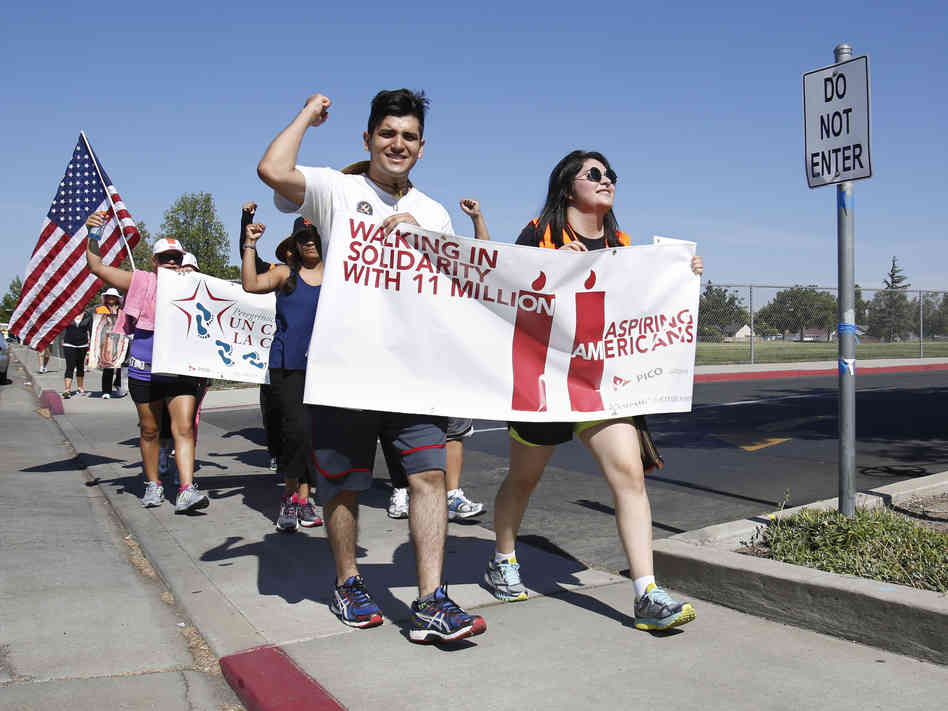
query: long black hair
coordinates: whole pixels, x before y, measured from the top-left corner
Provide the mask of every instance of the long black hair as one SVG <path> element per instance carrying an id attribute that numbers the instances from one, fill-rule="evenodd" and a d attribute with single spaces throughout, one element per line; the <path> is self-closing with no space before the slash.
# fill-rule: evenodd
<path id="1" fill-rule="evenodd" d="M 559 161 L 550 174 L 548 189 L 545 203 L 539 217 L 537 229 L 538 235 L 542 238 L 547 226 L 551 228 L 551 238 L 557 247 L 563 246 L 563 230 L 573 231 L 567 221 L 566 210 L 573 192 L 573 182 L 587 159 L 599 160 L 607 170 L 611 168 L 609 162 L 600 152 L 591 151 L 574 150 Z M 604 217 L 604 237 L 608 247 L 620 246 L 617 220 L 611 207 Z"/>

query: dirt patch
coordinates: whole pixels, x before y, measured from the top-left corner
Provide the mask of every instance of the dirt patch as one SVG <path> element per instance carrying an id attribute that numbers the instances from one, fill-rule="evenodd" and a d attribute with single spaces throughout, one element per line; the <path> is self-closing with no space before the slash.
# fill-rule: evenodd
<path id="1" fill-rule="evenodd" d="M 150 579 L 157 580 L 157 574 L 147 559 L 142 552 L 139 543 L 130 535 L 125 535 L 124 540 L 128 547 L 128 558 L 131 563 L 141 574 Z"/>
<path id="2" fill-rule="evenodd" d="M 181 629 L 181 633 L 185 638 L 193 660 L 193 670 L 216 676 L 222 675 L 218 658 L 213 653 L 208 646 L 203 638 L 194 626 L 189 625 Z"/>

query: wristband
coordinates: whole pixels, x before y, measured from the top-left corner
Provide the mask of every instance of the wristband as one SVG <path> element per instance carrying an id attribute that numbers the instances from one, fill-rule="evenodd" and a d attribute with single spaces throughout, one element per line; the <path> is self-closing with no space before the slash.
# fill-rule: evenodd
<path id="1" fill-rule="evenodd" d="M 255 251 L 256 250 L 255 245 L 253 245 L 245 244 L 243 247 L 244 250 L 250 249 Z"/>

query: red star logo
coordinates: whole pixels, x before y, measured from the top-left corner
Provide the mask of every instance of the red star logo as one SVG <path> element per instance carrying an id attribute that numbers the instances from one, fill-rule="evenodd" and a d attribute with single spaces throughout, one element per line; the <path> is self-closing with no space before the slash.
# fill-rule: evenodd
<path id="1" fill-rule="evenodd" d="M 215 319 L 222 334 L 224 330 L 221 320 L 225 312 L 232 308 L 237 303 L 229 299 L 214 296 L 210 291 L 205 280 L 202 279 L 191 296 L 179 299 L 173 301 L 174 305 L 187 317 L 187 324 L 186 335 L 190 335 L 192 321 L 199 315 Z M 202 290 L 207 297 L 198 302 L 198 295 Z M 187 304 L 186 308 L 178 304 Z"/>

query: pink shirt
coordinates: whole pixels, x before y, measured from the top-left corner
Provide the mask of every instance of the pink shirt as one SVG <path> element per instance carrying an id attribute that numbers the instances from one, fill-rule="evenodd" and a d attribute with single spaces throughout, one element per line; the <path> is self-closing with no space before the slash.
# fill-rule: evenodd
<path id="1" fill-rule="evenodd" d="M 146 330 L 154 330 L 157 289 L 157 273 L 135 270 L 132 274 L 132 278 L 123 307 L 119 312 L 113 332 L 129 335 L 133 333 L 135 328 Z"/>

